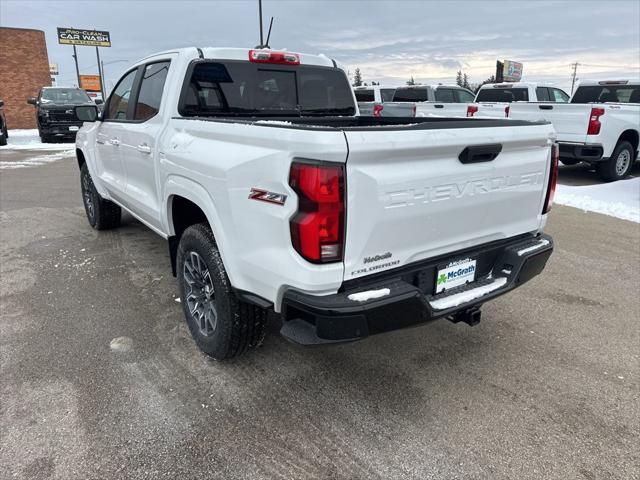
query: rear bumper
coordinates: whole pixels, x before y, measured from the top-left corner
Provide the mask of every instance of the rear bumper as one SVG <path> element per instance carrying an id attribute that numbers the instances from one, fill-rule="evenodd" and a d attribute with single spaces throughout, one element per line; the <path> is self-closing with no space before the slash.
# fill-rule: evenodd
<path id="1" fill-rule="evenodd" d="M 566 143 L 558 142 L 559 147 L 560 158 L 589 162 L 596 162 L 604 160 L 603 155 L 604 151 L 602 145 L 596 144 L 586 144 Z"/>
<path id="2" fill-rule="evenodd" d="M 342 292 L 327 296 L 316 296 L 291 290 L 285 293 L 283 300 L 283 325 L 280 333 L 290 340 L 300 344 L 309 345 L 354 341 L 376 334 L 421 324 L 458 313 L 476 309 L 485 302 L 518 287 L 542 272 L 553 250 L 553 240 L 548 234 L 521 238 L 497 245 L 493 244 L 421 263 L 412 268 L 379 276 L 371 283 L 345 285 Z M 472 283 L 435 295 L 434 288 L 437 268 L 444 262 L 453 261 L 465 257 L 476 258 L 478 267 L 476 281 Z M 386 293 L 388 288 L 388 294 L 362 302 L 349 299 L 350 295 L 361 292 L 382 291 Z"/>

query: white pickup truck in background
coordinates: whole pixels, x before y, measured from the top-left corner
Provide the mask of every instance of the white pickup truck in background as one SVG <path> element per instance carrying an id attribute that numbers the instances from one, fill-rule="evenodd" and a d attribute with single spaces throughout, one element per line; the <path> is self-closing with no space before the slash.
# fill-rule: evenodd
<path id="1" fill-rule="evenodd" d="M 397 87 L 386 87 L 377 85 L 365 86 L 354 87 L 354 93 L 358 103 L 359 115 L 363 116 L 386 117 L 411 117 L 415 116 L 415 105 L 406 103 L 393 102 L 393 97 Z"/>
<path id="2" fill-rule="evenodd" d="M 580 162 L 586 162 L 594 166 L 603 180 L 612 181 L 623 179 L 628 175 L 634 162 L 638 157 L 640 129 L 640 81 L 617 80 L 613 81 L 582 81 L 568 104 L 557 104 L 545 102 L 533 103 L 512 103 L 509 118 L 524 120 L 548 120 L 554 125 L 560 150 L 560 159 L 564 164 L 571 165 Z"/>
<path id="3" fill-rule="evenodd" d="M 553 128 L 548 122 L 526 122 L 504 119 L 428 118 L 381 118 L 357 116 L 355 99 L 345 72 L 327 57 L 266 49 L 184 48 L 151 55 L 129 68 L 113 89 L 102 114 L 93 106 L 75 107 L 75 113 L 86 122 L 77 135 L 76 150 L 84 205 L 89 224 L 98 230 L 119 226 L 122 208 L 168 241 L 171 264 L 178 281 L 183 312 L 195 342 L 206 353 L 218 359 L 231 358 L 261 342 L 269 310 L 281 314 L 283 336 L 303 344 L 346 342 L 440 318 L 475 324 L 480 320 L 480 305 L 521 285 L 542 271 L 554 247 L 551 237 L 542 233 L 553 198 L 557 173 L 557 159 Z"/>
<path id="4" fill-rule="evenodd" d="M 565 103 L 569 101 L 569 95 L 561 89 L 548 85 L 542 85 L 530 82 L 518 82 L 514 83 L 504 83 L 488 84 L 482 85 L 478 91 L 472 104 L 467 107 L 467 117 L 488 117 L 501 118 L 508 117 L 511 104 L 517 102 L 540 102 Z"/>
<path id="5" fill-rule="evenodd" d="M 409 86 L 399 87 L 396 91 L 393 98 L 393 102 L 410 102 L 415 104 L 415 115 L 419 117 L 431 116 L 450 117 L 464 117 L 466 113 L 466 109 L 467 103 L 473 101 L 474 96 L 472 92 L 457 85 L 413 85 Z"/>

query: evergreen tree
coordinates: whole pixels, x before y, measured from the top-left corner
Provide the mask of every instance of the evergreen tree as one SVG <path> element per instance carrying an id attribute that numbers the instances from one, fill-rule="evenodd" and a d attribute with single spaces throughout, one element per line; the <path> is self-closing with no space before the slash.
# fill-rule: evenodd
<path id="1" fill-rule="evenodd" d="M 461 70 L 458 70 L 456 76 L 456 85 L 463 87 L 463 75 Z M 465 75 L 466 77 L 466 74 Z"/>
<path id="2" fill-rule="evenodd" d="M 355 87 L 362 86 L 362 78 L 361 73 L 359 68 L 356 68 L 354 73 L 353 82 L 353 86 Z"/>
<path id="3" fill-rule="evenodd" d="M 463 88 L 470 89 L 469 79 L 467 74 L 465 73 L 464 72 L 462 79 L 462 85 L 461 85 Z"/>
<path id="4" fill-rule="evenodd" d="M 410 86 L 415 85 L 416 85 L 416 83 L 413 76 L 411 76 L 410 80 L 409 80 L 405 83 Z"/>

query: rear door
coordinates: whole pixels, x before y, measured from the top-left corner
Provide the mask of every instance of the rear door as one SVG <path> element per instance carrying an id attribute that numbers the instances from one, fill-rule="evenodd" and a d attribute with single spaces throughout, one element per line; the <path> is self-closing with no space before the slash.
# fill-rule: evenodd
<path id="1" fill-rule="evenodd" d="M 366 275 L 488 242 L 535 231 L 541 226 L 543 205 L 550 159 L 551 125 L 418 130 L 412 129 L 382 130 L 345 130 L 348 145 L 347 174 L 348 206 L 345 257 L 345 279 Z M 500 152 L 494 160 L 465 164 L 458 158 L 466 148 L 499 144 Z M 470 120 L 464 123 L 479 122 L 484 120 Z M 496 146 L 487 149 L 497 152 Z"/>

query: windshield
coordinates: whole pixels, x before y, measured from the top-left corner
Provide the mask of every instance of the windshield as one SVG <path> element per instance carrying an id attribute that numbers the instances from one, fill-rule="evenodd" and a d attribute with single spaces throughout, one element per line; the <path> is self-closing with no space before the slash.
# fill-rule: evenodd
<path id="1" fill-rule="evenodd" d="M 335 68 L 303 65 L 295 66 L 272 64 L 257 64 L 239 61 L 213 62 L 197 62 L 193 68 L 189 82 L 185 87 L 181 96 L 180 113 L 184 116 L 279 116 L 354 115 L 356 111 L 352 91 L 347 78 L 343 71 Z"/>
<path id="2" fill-rule="evenodd" d="M 65 104 L 85 103 L 91 101 L 87 94 L 82 89 L 75 89 L 57 88 L 55 89 L 43 89 L 40 101 L 44 103 L 51 102 Z"/>
<path id="3" fill-rule="evenodd" d="M 411 88 L 401 87 L 396 89 L 393 99 L 394 102 L 421 102 L 428 101 L 428 88 Z"/>
<path id="4" fill-rule="evenodd" d="M 608 102 L 615 103 L 640 103 L 640 85 L 630 86 L 626 85 L 622 86 L 598 86 L 579 86 L 571 100 L 571 103 L 604 103 Z"/>
<path id="5" fill-rule="evenodd" d="M 491 88 L 481 89 L 478 93 L 475 102 L 503 102 L 507 103 L 519 101 L 528 101 L 528 92 L 527 88 L 497 88 L 493 87 Z"/>

